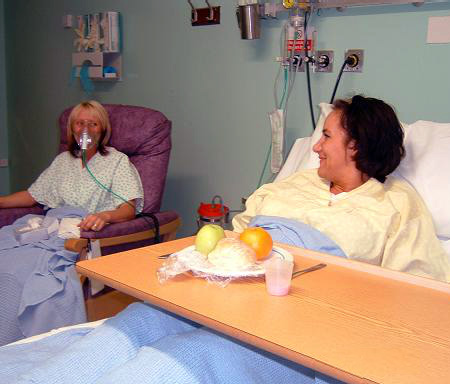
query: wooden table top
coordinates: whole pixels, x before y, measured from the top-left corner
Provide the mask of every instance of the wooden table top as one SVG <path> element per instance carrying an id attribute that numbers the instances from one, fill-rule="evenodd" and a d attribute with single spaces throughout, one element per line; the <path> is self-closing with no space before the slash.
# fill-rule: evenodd
<path id="1" fill-rule="evenodd" d="M 249 343 L 349 383 L 450 383 L 450 285 L 436 281 L 409 275 L 358 262 L 285 245 L 279 245 L 293 253 L 295 260 L 295 271 L 321 262 L 326 262 L 328 267 L 293 279 L 290 295 L 279 297 L 266 294 L 263 277 L 238 279 L 223 288 L 187 273 L 176 277 L 162 284 L 157 280 L 156 272 L 163 262 L 156 256 L 177 251 L 193 244 L 194 238 L 190 237 L 77 263 L 77 272 L 96 279 L 118 290 L 166 309 Z"/>

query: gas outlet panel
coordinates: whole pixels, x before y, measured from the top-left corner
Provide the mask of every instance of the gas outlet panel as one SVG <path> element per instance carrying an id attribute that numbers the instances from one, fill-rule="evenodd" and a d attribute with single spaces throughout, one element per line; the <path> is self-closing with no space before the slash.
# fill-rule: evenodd
<path id="1" fill-rule="evenodd" d="M 315 72 L 325 73 L 329 73 L 333 72 L 334 52 L 335 51 L 327 50 L 319 50 L 316 52 L 315 59 Z"/>
<path id="2" fill-rule="evenodd" d="M 293 60 L 291 70 L 294 71 L 301 72 L 305 72 L 305 67 L 304 54 L 295 54 L 293 58 Z M 298 63 L 298 62 L 301 58 L 301 62 L 299 66 Z"/>
<path id="3" fill-rule="evenodd" d="M 364 50 L 360 49 L 350 49 L 345 52 L 345 59 L 350 58 L 352 63 L 348 63 L 344 68 L 344 72 L 353 72 L 358 73 L 362 72 L 363 68 L 364 60 Z"/>

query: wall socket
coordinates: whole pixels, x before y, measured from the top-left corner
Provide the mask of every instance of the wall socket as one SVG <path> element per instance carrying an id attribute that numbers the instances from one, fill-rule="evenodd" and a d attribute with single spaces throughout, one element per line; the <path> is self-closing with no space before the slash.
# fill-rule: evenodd
<path id="1" fill-rule="evenodd" d="M 4 167 L 8 167 L 8 159 L 0 159 L 0 168 Z"/>
<path id="2" fill-rule="evenodd" d="M 355 60 L 354 64 L 347 64 L 344 68 L 343 72 L 362 72 L 364 61 L 364 50 L 360 49 L 350 49 L 345 52 L 345 60 L 349 57 L 355 58 Z"/>

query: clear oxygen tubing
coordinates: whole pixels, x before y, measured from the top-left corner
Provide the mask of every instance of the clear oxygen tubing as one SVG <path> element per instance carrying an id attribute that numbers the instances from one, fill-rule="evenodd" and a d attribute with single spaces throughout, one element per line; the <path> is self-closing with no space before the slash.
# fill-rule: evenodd
<path id="1" fill-rule="evenodd" d="M 273 95 L 275 104 L 275 108 L 280 108 L 280 104 L 278 100 L 278 83 L 282 68 L 284 67 L 284 49 L 280 48 L 280 59 L 281 61 L 279 66 L 277 72 L 274 83 L 273 90 Z M 283 47 L 282 46 L 283 42 L 284 32 L 285 25 L 284 25 L 280 34 L 280 47 Z M 285 84 L 285 90 L 286 88 L 286 82 Z"/>
<path id="2" fill-rule="evenodd" d="M 283 104 L 285 101 L 286 94 L 288 89 L 289 76 L 288 67 L 286 63 L 288 59 L 287 55 L 285 38 L 288 25 L 288 22 L 284 23 L 284 24 L 280 34 L 280 53 L 281 61 L 279 66 L 277 72 L 274 83 L 273 92 L 275 107 L 275 109 L 283 109 Z M 272 141 L 270 141 L 262 170 L 258 181 L 257 188 L 261 186 L 262 182 L 267 166 L 270 157 L 272 146 Z M 280 102 L 278 99 L 278 86 L 279 78 L 283 68 L 284 80 L 283 93 Z M 273 180 L 273 174 L 271 178 Z"/>
<path id="3" fill-rule="evenodd" d="M 288 104 L 291 94 L 292 90 L 293 90 L 297 74 L 298 71 L 302 63 L 302 58 L 299 52 L 299 58 L 294 68 L 293 65 L 295 54 L 295 49 L 297 41 L 297 33 L 294 32 L 294 39 L 290 57 L 290 66 L 291 64 L 290 70 L 289 83 L 287 95 L 284 108 L 284 124 L 286 128 L 286 124 L 288 113 Z M 284 148 L 286 148 L 286 134 L 284 137 Z M 297 16 L 298 14 L 298 8 L 297 10 Z M 306 42 L 306 36 L 305 39 Z"/>
<path id="4" fill-rule="evenodd" d="M 297 33 L 294 32 L 294 36 L 293 45 L 289 55 L 286 38 L 287 31 L 291 20 L 287 20 L 283 33 L 284 37 L 284 41 L 282 43 L 282 49 L 285 49 L 287 53 L 286 56 L 288 58 L 289 66 L 289 71 L 285 67 L 285 86 L 287 83 L 287 92 L 285 95 L 284 106 L 280 105 L 283 110 L 283 119 L 284 129 L 283 144 L 283 148 L 286 148 L 286 134 L 285 134 L 288 115 L 288 107 L 291 94 L 295 83 L 298 70 L 302 63 L 302 59 L 300 53 L 297 62 L 294 67 L 294 58 L 296 54 L 295 48 L 297 43 Z M 271 179 L 274 179 L 275 174 L 273 174 Z M 297 11 L 297 17 L 298 15 L 298 9 Z M 283 163 L 284 161 L 284 155 L 283 157 Z"/>
<path id="5" fill-rule="evenodd" d="M 294 39 L 291 51 L 288 50 L 286 37 L 288 29 L 291 20 L 287 20 L 284 24 L 280 34 L 280 48 L 281 62 L 275 78 L 273 91 L 275 104 L 275 109 L 283 109 L 283 115 L 284 131 L 286 126 L 289 99 L 294 86 L 298 70 L 302 63 L 302 59 L 300 56 L 294 68 L 293 65 L 297 40 L 297 34 L 294 32 Z M 262 182 L 267 166 L 269 160 L 272 147 L 272 141 L 268 148 L 263 168 L 259 178 L 257 189 L 261 186 Z M 278 100 L 278 83 L 282 68 L 284 68 L 284 82 L 283 93 L 280 103 Z M 283 142 L 283 147 L 286 148 L 286 136 L 284 133 Z M 272 174 L 268 182 L 270 182 L 275 178 L 275 174 Z"/>
<path id="6" fill-rule="evenodd" d="M 288 79 L 288 68 L 287 64 L 286 64 L 288 60 L 286 48 L 286 43 L 285 38 L 288 25 L 288 22 L 285 22 L 281 31 L 280 36 L 280 52 L 281 62 L 278 69 L 274 84 L 274 88 L 273 90 L 274 94 L 275 108 L 278 109 L 282 109 L 283 105 L 284 99 L 286 95 Z M 281 102 L 278 101 L 278 82 L 281 72 L 284 67 L 284 87 Z"/>

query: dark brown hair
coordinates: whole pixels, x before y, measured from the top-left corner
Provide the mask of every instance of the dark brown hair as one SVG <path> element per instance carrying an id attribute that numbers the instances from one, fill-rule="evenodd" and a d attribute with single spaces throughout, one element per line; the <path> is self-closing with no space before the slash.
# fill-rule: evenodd
<path id="1" fill-rule="evenodd" d="M 347 133 L 349 140 L 353 140 L 355 144 L 356 153 L 354 158 L 357 169 L 371 177 L 375 178 L 382 183 L 386 180 L 386 176 L 395 170 L 404 156 L 405 152 L 403 144 L 404 132 L 393 108 L 381 100 L 357 95 L 347 100 L 338 100 L 333 103 L 335 110 L 341 111 L 341 124 Z"/>

